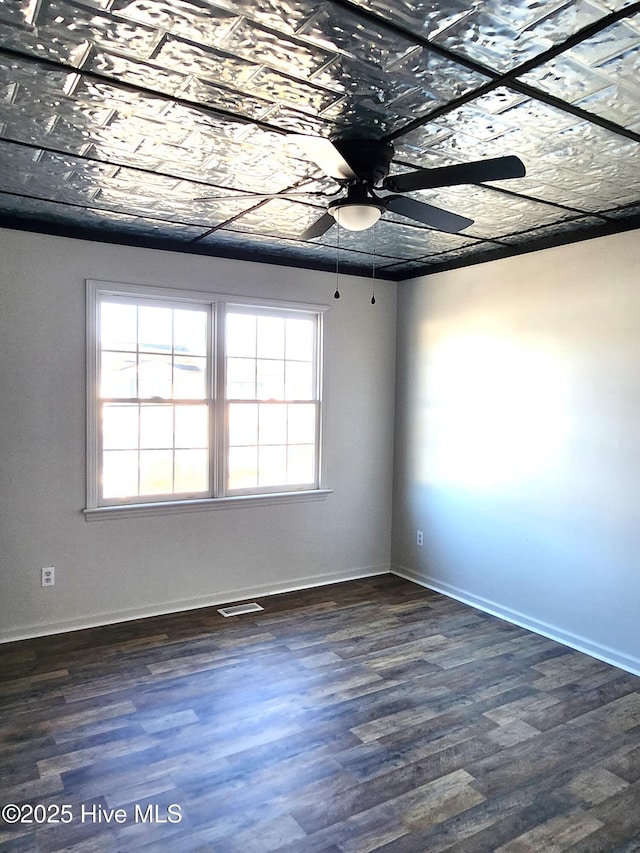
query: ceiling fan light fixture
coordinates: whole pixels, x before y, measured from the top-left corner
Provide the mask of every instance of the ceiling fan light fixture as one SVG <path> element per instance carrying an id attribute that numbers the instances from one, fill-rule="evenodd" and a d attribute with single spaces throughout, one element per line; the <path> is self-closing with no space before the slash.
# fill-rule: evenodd
<path id="1" fill-rule="evenodd" d="M 341 227 L 351 231 L 362 231 L 371 227 L 377 222 L 381 215 L 384 208 L 374 202 L 355 203 L 348 201 L 335 202 L 329 205 L 329 211 Z"/>

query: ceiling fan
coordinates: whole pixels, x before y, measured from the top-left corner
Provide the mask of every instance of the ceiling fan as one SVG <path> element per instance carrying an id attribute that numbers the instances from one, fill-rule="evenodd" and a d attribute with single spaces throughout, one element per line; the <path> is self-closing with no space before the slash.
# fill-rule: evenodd
<path id="1" fill-rule="evenodd" d="M 436 168 L 427 168 L 390 176 L 389 169 L 395 148 L 388 142 L 369 139 L 331 139 L 298 134 L 292 134 L 287 139 L 302 149 L 310 160 L 346 188 L 346 195 L 329 203 L 327 211 L 302 234 L 300 239 L 306 240 L 323 235 L 337 222 L 344 228 L 355 231 L 364 230 L 375 224 L 385 210 L 395 213 L 448 233 L 456 233 L 472 224 L 473 220 L 402 195 L 407 192 L 461 184 L 470 184 L 521 177 L 526 173 L 525 166 L 517 156 L 508 156 Z M 390 192 L 391 195 L 378 196 L 376 188 Z"/>
<path id="2" fill-rule="evenodd" d="M 517 156 L 507 156 L 435 168 L 425 168 L 400 174 L 389 175 L 389 168 L 395 152 L 392 144 L 381 140 L 357 138 L 329 138 L 300 134 L 289 134 L 285 140 L 298 146 L 311 161 L 346 190 L 346 194 L 328 204 L 327 211 L 300 235 L 300 240 L 308 240 L 324 235 L 336 222 L 347 230 L 360 231 L 372 227 L 386 210 L 448 233 L 456 233 L 472 224 L 473 220 L 403 195 L 408 192 L 462 184 L 471 184 L 522 177 L 526 174 L 525 166 Z M 255 194 L 262 198 L 321 195 L 328 193 L 284 192 L 270 195 Z M 391 193 L 387 195 L 377 195 L 380 190 Z"/>

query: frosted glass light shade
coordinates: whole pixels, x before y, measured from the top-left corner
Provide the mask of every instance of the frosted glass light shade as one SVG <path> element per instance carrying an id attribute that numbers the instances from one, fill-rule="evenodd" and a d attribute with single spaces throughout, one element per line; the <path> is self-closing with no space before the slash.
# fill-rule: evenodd
<path id="1" fill-rule="evenodd" d="M 329 211 L 336 220 L 339 225 L 350 231 L 360 231 L 368 229 L 376 223 L 381 215 L 382 209 L 374 203 L 353 203 L 345 202 L 335 204 L 330 206 Z"/>

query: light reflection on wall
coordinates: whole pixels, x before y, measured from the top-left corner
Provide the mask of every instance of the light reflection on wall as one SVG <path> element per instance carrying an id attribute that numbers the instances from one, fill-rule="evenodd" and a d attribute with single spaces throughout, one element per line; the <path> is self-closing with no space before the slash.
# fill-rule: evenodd
<path id="1" fill-rule="evenodd" d="M 559 460 L 567 430 L 566 381 L 559 355 L 552 344 L 543 338 L 520 336 L 509 337 L 476 331 L 434 340 L 433 329 L 426 323 L 421 344 L 421 401 L 416 425 L 420 432 L 416 446 L 420 448 L 418 461 L 419 479 L 423 484 L 481 489 L 505 488 L 523 482 L 546 478 Z"/>

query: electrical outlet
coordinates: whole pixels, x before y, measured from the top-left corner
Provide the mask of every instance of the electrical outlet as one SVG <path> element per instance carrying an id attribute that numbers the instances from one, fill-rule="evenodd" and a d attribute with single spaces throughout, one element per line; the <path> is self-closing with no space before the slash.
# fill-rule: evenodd
<path id="1" fill-rule="evenodd" d="M 43 567 L 41 570 L 41 583 L 42 587 L 47 587 L 55 585 L 55 567 L 51 566 L 47 567 Z"/>
<path id="2" fill-rule="evenodd" d="M 424 542 L 423 531 L 421 530 L 417 530 L 416 535 L 416 541 L 418 546 L 423 546 Z"/>

